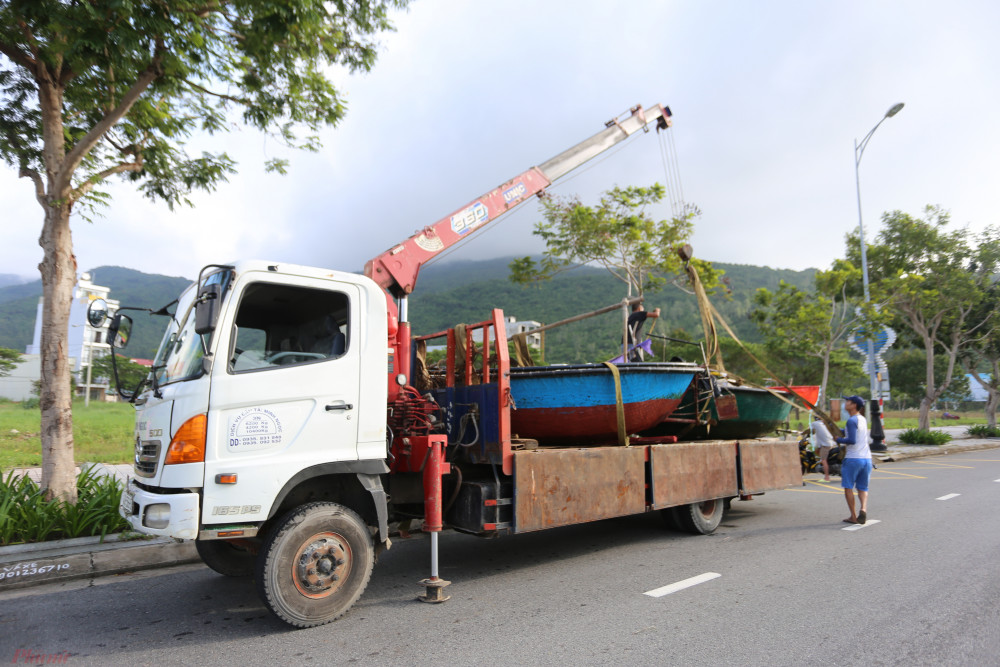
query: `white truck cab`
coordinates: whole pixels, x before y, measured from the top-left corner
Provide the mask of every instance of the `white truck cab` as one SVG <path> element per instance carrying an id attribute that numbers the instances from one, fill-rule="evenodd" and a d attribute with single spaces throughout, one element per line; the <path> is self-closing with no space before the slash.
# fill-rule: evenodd
<path id="1" fill-rule="evenodd" d="M 120 512 L 137 532 L 197 540 L 199 552 L 210 567 L 229 575 L 251 575 L 258 552 L 266 546 L 257 534 L 269 520 L 277 533 L 290 511 L 312 503 L 334 505 L 350 514 L 348 526 L 335 536 L 308 537 L 291 547 L 297 558 L 304 554 L 327 570 L 303 569 L 296 584 L 312 598 L 344 593 L 341 579 L 369 578 L 372 536 L 387 540 L 386 498 L 379 476 L 388 473 L 386 427 L 388 340 L 387 298 L 381 287 L 363 275 L 260 261 L 246 261 L 224 266 L 209 265 L 171 307 L 158 311 L 170 318 L 148 379 L 131 398 L 136 410 L 134 473 L 122 495 Z M 290 611 L 286 620 L 312 625 Z M 127 330 L 121 324 L 122 314 L 118 314 L 112 329 Z M 338 575 L 354 567 L 354 578 Z"/>

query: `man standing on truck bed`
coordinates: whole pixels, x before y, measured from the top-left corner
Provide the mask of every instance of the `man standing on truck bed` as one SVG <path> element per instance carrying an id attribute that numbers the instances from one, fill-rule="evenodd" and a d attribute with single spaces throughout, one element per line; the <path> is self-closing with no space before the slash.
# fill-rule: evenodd
<path id="1" fill-rule="evenodd" d="M 647 318 L 658 318 L 661 310 L 657 308 L 651 312 L 646 312 L 641 302 L 632 305 L 632 311 L 627 320 L 628 344 L 629 353 L 628 360 L 631 362 L 643 361 L 643 352 L 641 348 L 633 349 L 637 344 L 643 326 Z"/>
<path id="2" fill-rule="evenodd" d="M 850 518 L 842 520 L 846 523 L 865 524 L 867 520 L 868 486 L 872 468 L 871 453 L 868 441 L 868 428 L 864 413 L 864 401 L 859 395 L 845 397 L 846 409 L 849 414 L 843 437 L 837 438 L 837 442 L 843 445 L 847 445 L 841 468 L 841 478 L 846 500 L 850 511 Z M 854 488 L 856 487 L 861 510 L 856 514 L 855 509 Z"/>

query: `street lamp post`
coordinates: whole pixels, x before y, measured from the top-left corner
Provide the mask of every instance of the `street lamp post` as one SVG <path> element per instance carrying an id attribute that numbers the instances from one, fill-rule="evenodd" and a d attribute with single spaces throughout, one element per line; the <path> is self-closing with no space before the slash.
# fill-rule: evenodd
<path id="1" fill-rule="evenodd" d="M 894 116 L 904 107 L 904 103 L 897 103 L 889 109 L 879 121 L 859 143 L 856 139 L 854 145 L 856 182 L 858 209 L 861 258 L 863 274 L 863 290 L 864 300 L 867 305 L 870 301 L 869 274 L 868 269 L 860 190 L 859 165 L 866 146 L 877 129 L 886 119 Z M 886 451 L 880 406 L 882 393 L 877 371 L 874 344 L 874 332 L 868 330 L 867 337 L 871 400 L 871 413 L 872 420 L 871 435 L 873 442 L 871 447 L 873 451 Z"/>

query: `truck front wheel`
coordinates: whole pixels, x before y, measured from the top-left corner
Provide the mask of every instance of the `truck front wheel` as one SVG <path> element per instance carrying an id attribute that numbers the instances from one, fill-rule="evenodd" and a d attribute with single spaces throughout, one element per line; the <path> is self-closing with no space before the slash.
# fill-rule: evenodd
<path id="1" fill-rule="evenodd" d="M 196 540 L 195 544 L 197 552 L 204 564 L 219 574 L 231 577 L 248 577 L 253 575 L 256 556 L 245 549 L 224 540 Z"/>
<path id="2" fill-rule="evenodd" d="M 720 498 L 699 503 L 679 506 L 672 508 L 677 525 L 683 530 L 697 534 L 710 534 L 715 531 L 721 522 L 724 510 L 725 500 Z"/>
<path id="3" fill-rule="evenodd" d="M 368 584 L 374 564 L 374 550 L 371 536 L 366 525 L 355 512 L 339 504 L 327 502 L 314 502 L 294 509 L 280 519 L 265 541 L 256 563 L 256 584 L 261 599 L 272 612 L 288 624 L 301 628 L 312 627 L 331 622 L 342 616 L 362 594 Z"/>

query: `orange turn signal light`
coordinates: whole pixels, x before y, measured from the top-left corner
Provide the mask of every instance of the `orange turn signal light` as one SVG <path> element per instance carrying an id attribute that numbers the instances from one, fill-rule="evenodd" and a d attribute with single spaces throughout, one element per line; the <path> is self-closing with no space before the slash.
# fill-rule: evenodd
<path id="1" fill-rule="evenodd" d="M 224 474 L 217 474 L 214 481 L 218 484 L 235 484 L 237 481 L 237 474 L 233 473 L 228 473 Z"/>
<path id="2" fill-rule="evenodd" d="M 189 419 L 180 427 L 171 440 L 164 462 L 165 465 L 204 462 L 205 454 L 207 427 L 207 416 L 202 413 Z"/>

